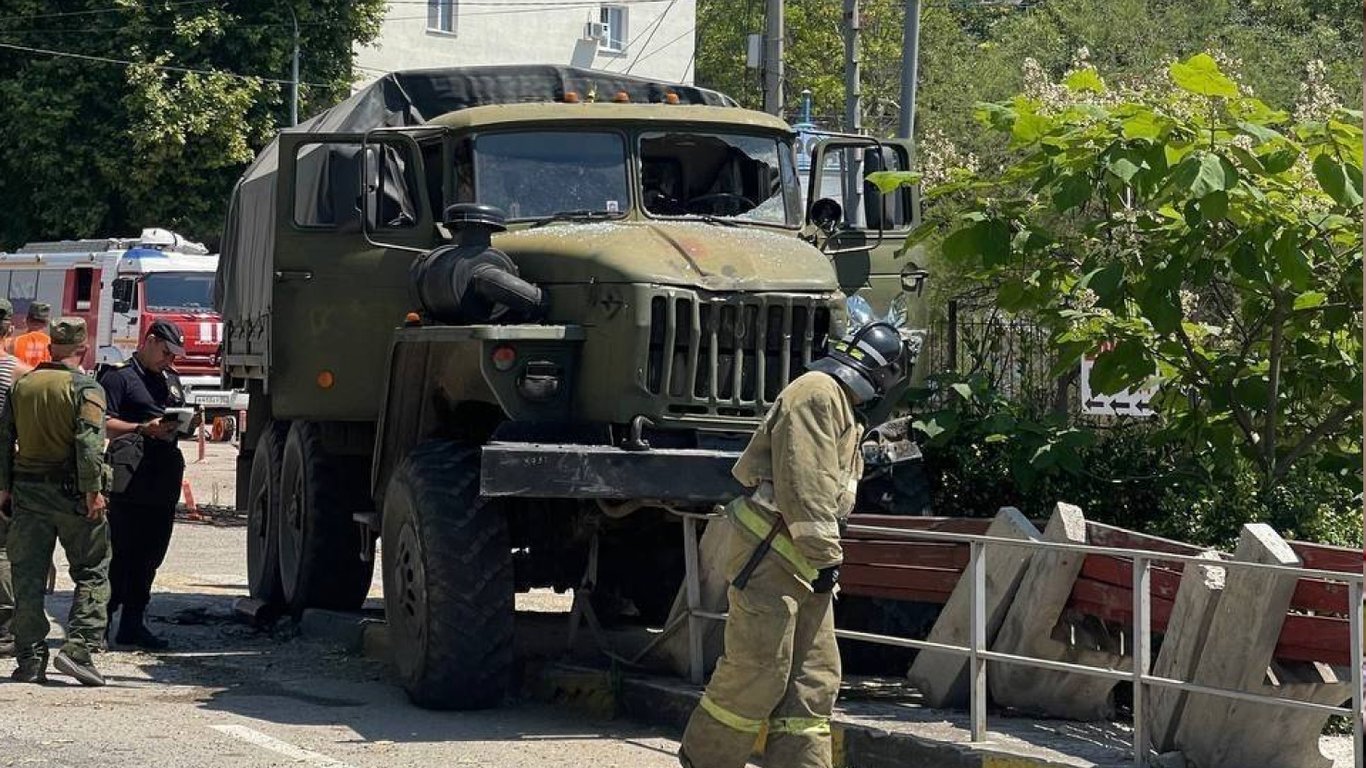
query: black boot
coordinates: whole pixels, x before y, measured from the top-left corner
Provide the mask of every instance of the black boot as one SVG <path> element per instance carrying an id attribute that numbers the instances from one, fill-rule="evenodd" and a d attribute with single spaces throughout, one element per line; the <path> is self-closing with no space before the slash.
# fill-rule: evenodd
<path id="1" fill-rule="evenodd" d="M 123 606 L 117 634 L 114 639 L 116 644 L 126 646 L 132 646 L 146 650 L 164 650 L 169 647 L 169 643 L 151 632 L 144 624 L 144 612 L 140 609 L 134 609 L 128 606 Z"/>
<path id="2" fill-rule="evenodd" d="M 0 632 L 0 657 L 11 657 L 16 655 L 16 645 L 13 636 L 4 632 Z"/>
<path id="3" fill-rule="evenodd" d="M 21 659 L 11 674 L 11 679 L 17 682 L 28 682 L 42 684 L 47 683 L 46 670 L 46 659 L 30 657 Z"/>

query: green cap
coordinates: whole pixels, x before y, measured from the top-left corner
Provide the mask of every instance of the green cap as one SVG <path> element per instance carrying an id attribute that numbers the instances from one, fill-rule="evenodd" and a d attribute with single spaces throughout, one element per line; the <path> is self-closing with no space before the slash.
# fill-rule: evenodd
<path id="1" fill-rule="evenodd" d="M 27 312 L 27 320 L 34 322 L 49 322 L 51 317 L 51 305 L 44 302 L 34 302 L 29 305 Z"/>
<path id="2" fill-rule="evenodd" d="M 12 304 L 8 299 L 0 298 L 0 322 L 12 321 L 14 313 L 14 309 Z"/>
<path id="3" fill-rule="evenodd" d="M 52 326 L 50 335 L 51 344 L 61 346 L 79 346 L 85 344 L 87 337 L 87 333 L 85 319 L 78 317 L 60 317 Z"/>

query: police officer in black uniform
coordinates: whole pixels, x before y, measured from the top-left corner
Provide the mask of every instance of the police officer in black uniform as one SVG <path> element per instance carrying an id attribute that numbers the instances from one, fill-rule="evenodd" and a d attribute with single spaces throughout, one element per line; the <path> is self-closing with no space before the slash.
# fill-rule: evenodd
<path id="1" fill-rule="evenodd" d="M 155 575 L 168 549 L 185 466 L 177 441 L 177 423 L 163 418 L 167 408 L 184 406 L 184 391 L 173 365 L 176 358 L 184 354 L 183 336 L 178 326 L 160 319 L 152 324 L 134 356 L 122 365 L 106 370 L 99 380 L 107 395 L 107 432 L 110 439 L 108 459 L 115 473 L 108 508 L 113 553 L 110 569 L 111 594 L 108 625 L 113 626 L 114 613 L 121 610 L 114 643 L 157 651 L 169 645 L 146 627 L 144 619 Z"/>

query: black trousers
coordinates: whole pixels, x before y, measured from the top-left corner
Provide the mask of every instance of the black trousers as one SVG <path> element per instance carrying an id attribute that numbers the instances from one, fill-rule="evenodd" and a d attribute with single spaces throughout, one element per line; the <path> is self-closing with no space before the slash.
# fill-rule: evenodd
<path id="1" fill-rule="evenodd" d="M 112 551 L 110 570 L 111 597 L 110 613 L 121 607 L 136 611 L 144 611 L 149 601 L 153 582 L 157 571 L 163 562 L 170 543 L 174 520 L 175 504 L 145 504 L 115 496 L 110 498 L 108 506 Z"/>

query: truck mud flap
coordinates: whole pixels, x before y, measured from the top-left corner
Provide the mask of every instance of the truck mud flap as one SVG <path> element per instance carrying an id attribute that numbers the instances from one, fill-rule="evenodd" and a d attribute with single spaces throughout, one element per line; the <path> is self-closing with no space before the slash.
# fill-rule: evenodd
<path id="1" fill-rule="evenodd" d="M 739 457 L 739 452 L 698 449 L 671 449 L 628 451 L 613 446 L 564 444 L 508 443 L 493 442 L 482 448 L 481 493 L 491 497 L 509 496 L 538 498 L 621 499 L 652 499 L 682 503 L 724 503 L 743 493 L 745 489 L 731 476 L 731 469 Z"/>

